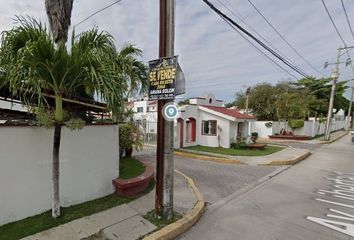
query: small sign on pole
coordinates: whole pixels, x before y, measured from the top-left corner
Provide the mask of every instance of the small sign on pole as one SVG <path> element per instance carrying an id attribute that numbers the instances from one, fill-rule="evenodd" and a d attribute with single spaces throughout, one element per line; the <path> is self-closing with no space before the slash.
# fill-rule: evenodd
<path id="1" fill-rule="evenodd" d="M 154 100 L 174 100 L 176 93 L 176 82 L 178 69 L 178 65 L 177 56 L 162 58 L 150 61 L 149 62 L 149 99 Z"/>

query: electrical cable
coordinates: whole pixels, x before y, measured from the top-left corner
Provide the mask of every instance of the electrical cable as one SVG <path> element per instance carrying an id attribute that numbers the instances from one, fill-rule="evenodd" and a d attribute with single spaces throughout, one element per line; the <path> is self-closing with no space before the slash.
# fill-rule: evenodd
<path id="1" fill-rule="evenodd" d="M 240 31 L 244 33 L 253 40 L 260 45 L 274 56 L 284 63 L 286 65 L 304 77 L 310 77 L 304 73 L 304 72 L 297 68 L 293 65 L 283 58 L 277 53 L 272 49 L 265 44 L 254 36 L 233 20 L 218 9 L 211 3 L 207 0 L 201 0 L 205 3 L 215 12 L 225 21 L 239 29 Z"/>
<path id="2" fill-rule="evenodd" d="M 346 9 L 345 4 L 344 6 L 344 2 L 345 1 L 341 0 L 342 7 L 345 15 L 346 16 L 346 20 L 348 24 L 351 34 L 353 38 L 354 41 L 354 35 L 349 19 Z M 349 58 L 351 59 L 350 53 L 347 53 L 352 49 L 348 50 L 347 49 L 346 53 L 348 57 Z M 353 63 L 350 63 L 352 70 L 354 73 L 354 68 L 352 64 Z"/>
<path id="3" fill-rule="evenodd" d="M 118 3 L 122 1 L 123 0 L 118 0 L 98 10 L 91 14 L 87 17 L 79 22 L 72 27 L 75 27 L 81 24 L 86 21 L 90 18 L 99 13 L 105 10 Z"/>
<path id="4" fill-rule="evenodd" d="M 301 68 L 295 64 L 296 63 L 291 62 L 289 58 L 283 57 L 286 55 L 283 53 L 275 47 L 266 39 L 252 27 L 248 24 L 242 15 L 232 6 L 228 0 L 224 0 L 229 4 L 232 9 L 231 9 L 227 6 L 220 0 L 217 0 L 220 4 L 226 8 L 229 12 L 237 18 L 246 26 L 250 29 L 259 37 L 265 42 L 272 48 L 278 52 L 282 55 L 282 57 L 295 66 L 299 69 Z M 308 75 L 310 74 L 307 74 L 305 71 L 306 75 Z"/>
<path id="5" fill-rule="evenodd" d="M 346 18 L 350 31 L 353 38 L 354 41 L 354 34 L 349 20 L 345 5 L 344 6 L 344 2 L 345 1 L 341 0 L 342 7 L 345 14 Z"/>
<path id="6" fill-rule="evenodd" d="M 247 0 L 250 4 L 257 12 L 267 23 L 279 36 L 295 53 L 315 71 L 323 76 L 324 76 L 324 74 L 316 69 L 303 55 L 299 53 L 295 47 L 279 32 L 261 12 L 251 1 L 252 0 Z"/>

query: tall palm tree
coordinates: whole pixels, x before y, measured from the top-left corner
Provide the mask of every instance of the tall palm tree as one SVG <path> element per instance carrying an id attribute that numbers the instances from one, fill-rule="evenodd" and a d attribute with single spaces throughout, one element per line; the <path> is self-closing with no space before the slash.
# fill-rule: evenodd
<path id="1" fill-rule="evenodd" d="M 72 11 L 73 3 L 74 0 L 45 0 L 45 4 L 47 16 L 49 21 L 50 28 L 55 42 L 58 43 L 63 42 L 61 43 L 65 44 L 68 38 L 68 30 L 71 23 L 71 15 Z"/>
<path id="2" fill-rule="evenodd" d="M 132 94 L 134 94 L 134 90 L 139 89 L 142 91 L 145 91 L 147 86 L 147 74 L 146 76 L 147 69 L 146 65 L 142 62 L 137 59 L 142 56 L 142 51 L 131 44 L 126 44 L 118 53 L 116 56 L 116 62 L 120 72 L 122 72 L 131 87 L 130 90 L 132 91 L 127 91 L 127 97 Z"/>
<path id="3" fill-rule="evenodd" d="M 8 86 L 11 93 L 19 97 L 27 105 L 32 105 L 35 98 L 40 108 L 49 108 L 45 95 L 49 92 L 54 93 L 55 97 L 54 116 L 53 166 L 53 193 L 52 216 L 57 218 L 60 214 L 59 189 L 59 152 L 61 128 L 65 123 L 63 116 L 63 96 L 73 96 L 83 89 L 90 96 L 98 95 L 100 99 L 105 101 L 115 117 L 124 110 L 124 99 L 126 91 L 132 87 L 145 84 L 138 84 L 139 80 L 129 72 L 120 67 L 124 65 L 127 70 L 135 67 L 128 64 L 135 64 L 139 61 L 131 59 L 130 61 L 117 60 L 117 54 L 112 36 L 107 33 L 93 29 L 82 33 L 77 36 L 73 33 L 70 53 L 63 44 L 56 45 L 45 27 L 39 22 L 33 19 L 18 18 L 19 25 L 8 31 L 3 32 L 0 50 L 0 67 L 3 86 Z M 143 81 L 145 82 L 147 73 L 140 72 Z M 143 65 L 141 61 L 138 65 Z"/>
<path id="4" fill-rule="evenodd" d="M 61 48 L 64 46 L 67 41 L 68 37 L 68 30 L 71 23 L 71 16 L 73 4 L 73 0 L 45 0 L 45 6 L 48 19 L 54 42 L 59 44 Z M 52 182 L 53 186 L 52 216 L 57 218 L 60 214 L 59 186 L 59 156 L 61 136 L 61 124 L 62 120 L 59 115 L 55 114 L 56 122 L 54 129 L 53 152 Z M 60 104 L 61 100 L 56 96 L 56 104 Z M 62 108 L 59 105 L 58 108 Z"/>

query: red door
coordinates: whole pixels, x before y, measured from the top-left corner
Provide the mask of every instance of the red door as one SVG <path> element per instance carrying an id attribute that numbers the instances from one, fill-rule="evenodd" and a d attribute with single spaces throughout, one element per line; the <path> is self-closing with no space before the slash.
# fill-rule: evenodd
<path id="1" fill-rule="evenodd" d="M 184 133 L 183 128 L 184 126 L 183 119 L 180 118 L 177 120 L 179 132 L 178 134 L 179 136 L 180 148 L 183 148 L 183 131 Z"/>

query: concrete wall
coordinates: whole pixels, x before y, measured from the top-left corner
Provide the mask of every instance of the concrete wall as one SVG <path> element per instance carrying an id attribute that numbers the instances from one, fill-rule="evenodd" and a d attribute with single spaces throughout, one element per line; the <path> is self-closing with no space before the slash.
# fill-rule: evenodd
<path id="1" fill-rule="evenodd" d="M 267 137 L 268 135 L 272 135 L 272 132 L 273 128 L 271 127 L 266 127 L 266 125 L 264 125 L 270 121 L 254 121 L 252 122 L 251 123 L 251 133 L 253 132 L 257 132 L 260 138 L 261 137 Z"/>
<path id="2" fill-rule="evenodd" d="M 44 212 L 51 208 L 52 186 L 51 182 L 53 129 L 48 130 L 43 128 L 33 127 L 7 127 L 1 126 L 0 132 L 0 225 Z M 87 126 L 79 131 L 72 131 L 66 128 L 62 128 L 62 134 L 60 154 L 60 192 L 61 202 L 64 207 L 94 199 L 113 193 L 114 189 L 112 185 L 111 180 L 117 177 L 119 168 L 118 137 L 118 130 L 116 126 Z"/>
<path id="3" fill-rule="evenodd" d="M 268 129 L 265 125 L 266 121 L 260 121 L 252 122 L 251 127 L 251 132 L 258 132 L 259 137 L 266 138 L 270 135 L 279 134 L 283 128 L 288 131 L 292 131 L 296 135 L 302 135 L 309 136 L 313 137 L 319 135 L 324 134 L 325 130 L 325 122 L 321 123 L 318 121 L 311 120 L 304 122 L 304 127 L 295 129 L 293 129 L 285 122 L 272 122 L 272 127 Z M 332 119 L 331 127 L 331 131 L 336 131 L 340 129 L 345 128 L 348 124 L 346 120 L 338 120 Z"/>

